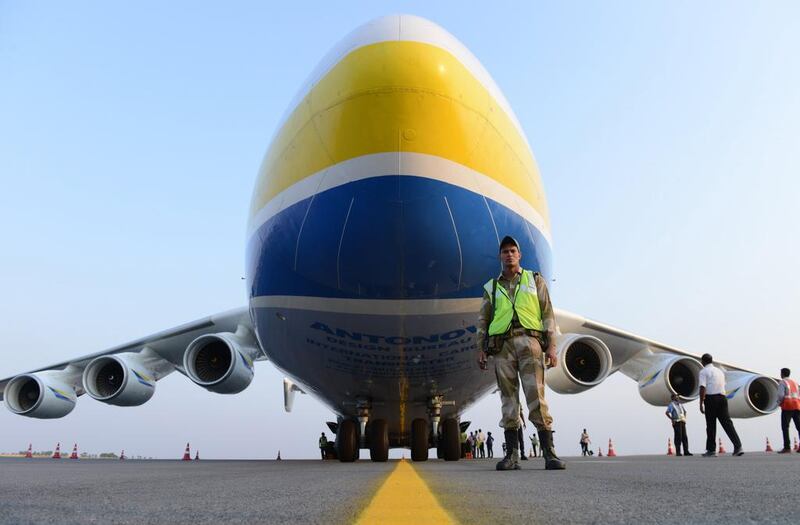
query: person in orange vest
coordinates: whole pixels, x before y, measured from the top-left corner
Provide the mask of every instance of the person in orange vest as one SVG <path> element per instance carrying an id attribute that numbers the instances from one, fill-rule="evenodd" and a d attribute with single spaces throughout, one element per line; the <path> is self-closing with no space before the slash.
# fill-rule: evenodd
<path id="1" fill-rule="evenodd" d="M 790 370 L 787 368 L 781 368 L 781 380 L 779 385 L 778 398 L 781 402 L 781 425 L 784 443 L 783 448 L 779 453 L 791 453 L 792 451 L 789 436 L 789 430 L 790 422 L 793 421 L 799 434 L 800 432 L 800 393 L 797 382 L 790 378 Z"/>

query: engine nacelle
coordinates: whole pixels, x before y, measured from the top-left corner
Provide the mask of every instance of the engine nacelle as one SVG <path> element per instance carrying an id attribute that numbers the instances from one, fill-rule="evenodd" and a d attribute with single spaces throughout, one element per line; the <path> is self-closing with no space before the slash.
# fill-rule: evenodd
<path id="1" fill-rule="evenodd" d="M 771 413 L 776 409 L 779 403 L 778 396 L 778 384 L 774 379 L 764 376 L 743 372 L 726 372 L 726 394 L 730 416 L 736 418 L 747 418 L 759 416 Z"/>
<path id="2" fill-rule="evenodd" d="M 77 396 L 73 387 L 45 373 L 31 373 L 17 376 L 9 381 L 4 390 L 4 400 L 10 411 L 19 415 L 43 419 L 48 419 L 64 417 L 75 408 Z"/>
<path id="3" fill-rule="evenodd" d="M 556 349 L 558 357 L 558 366 L 546 370 L 546 384 L 553 390 L 559 393 L 570 394 L 582 392 L 599 384 L 607 377 L 611 369 L 612 359 L 609 349 L 600 339 L 587 335 L 573 333 L 559 336 L 556 343 Z"/>
<path id="4" fill-rule="evenodd" d="M 156 383 L 153 373 L 143 364 L 139 355 L 132 352 L 98 357 L 88 364 L 83 373 L 83 386 L 85 390 L 92 398 L 105 403 L 118 406 L 138 406 L 149 400 L 154 395 Z"/>
<path id="5" fill-rule="evenodd" d="M 212 392 L 223 394 L 234 394 L 243 391 L 252 381 L 254 373 L 251 350 L 248 346 L 237 334 L 227 332 L 222 333 L 202 335 L 191 342 L 185 351 L 183 361 L 185 372 L 192 381 Z"/>
<path id="6" fill-rule="evenodd" d="M 688 401 L 697 398 L 699 394 L 699 373 L 702 367 L 698 361 L 690 357 L 670 354 L 655 354 L 639 360 L 640 364 L 649 365 L 642 368 L 645 372 L 640 375 L 638 382 L 639 393 L 644 400 L 653 405 L 660 406 L 665 406 L 669 404 L 673 393 L 678 394 L 680 401 Z"/>

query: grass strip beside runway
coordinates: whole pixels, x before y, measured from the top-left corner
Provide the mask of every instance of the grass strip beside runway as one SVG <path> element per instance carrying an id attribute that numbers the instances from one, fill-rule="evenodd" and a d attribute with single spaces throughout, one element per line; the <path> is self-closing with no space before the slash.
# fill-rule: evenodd
<path id="1" fill-rule="evenodd" d="M 387 523 L 430 524 L 454 524 L 458 523 L 440 504 L 427 485 L 414 468 L 406 460 L 401 460 L 375 494 L 356 522 L 358 524 Z"/>

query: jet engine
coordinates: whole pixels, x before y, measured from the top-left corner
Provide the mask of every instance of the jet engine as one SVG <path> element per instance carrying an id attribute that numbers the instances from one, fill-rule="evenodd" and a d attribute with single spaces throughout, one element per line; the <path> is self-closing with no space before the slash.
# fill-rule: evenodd
<path id="1" fill-rule="evenodd" d="M 202 335 L 191 342 L 185 351 L 183 361 L 185 372 L 192 381 L 210 391 L 222 394 L 234 394 L 243 391 L 251 382 L 254 374 L 252 356 L 256 351 L 240 335 L 228 332 Z"/>
<path id="2" fill-rule="evenodd" d="M 736 418 L 747 418 L 759 416 L 770 413 L 776 409 L 779 403 L 778 396 L 778 384 L 774 379 L 764 376 L 743 372 L 726 372 L 726 389 L 730 416 Z"/>
<path id="3" fill-rule="evenodd" d="M 85 390 L 92 398 L 105 403 L 118 406 L 138 406 L 149 400 L 155 392 L 155 379 L 152 372 L 146 367 L 138 354 L 129 353 L 97 357 L 88 364 L 83 373 L 83 385 Z"/>
<path id="4" fill-rule="evenodd" d="M 46 372 L 19 375 L 9 381 L 4 390 L 4 399 L 9 410 L 15 414 L 42 419 L 48 419 L 64 417 L 74 409 L 77 397 L 74 388 Z"/>
<path id="5" fill-rule="evenodd" d="M 609 349 L 600 339 L 592 336 L 572 333 L 558 336 L 556 344 L 556 350 L 558 358 L 558 365 L 546 371 L 546 384 L 553 390 L 559 393 L 566 394 L 580 393 L 601 383 L 608 375 L 611 369 L 612 359 Z"/>
<path id="6" fill-rule="evenodd" d="M 697 398 L 699 394 L 699 373 L 702 367 L 698 361 L 690 357 L 671 354 L 652 354 L 645 357 L 633 359 L 630 363 L 626 363 L 625 368 L 638 366 L 639 373 L 635 374 L 634 378 L 638 380 L 638 387 L 641 397 L 650 404 L 658 406 L 665 406 L 669 404 L 672 394 L 676 393 L 682 401 L 687 401 Z M 631 375 L 624 370 L 625 375 Z"/>

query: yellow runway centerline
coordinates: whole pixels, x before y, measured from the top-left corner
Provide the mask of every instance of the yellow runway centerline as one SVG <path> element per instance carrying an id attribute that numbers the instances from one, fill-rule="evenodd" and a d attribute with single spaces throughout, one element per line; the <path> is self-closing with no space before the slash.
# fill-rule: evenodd
<path id="1" fill-rule="evenodd" d="M 425 482 L 407 461 L 401 460 L 382 485 L 357 520 L 357 524 L 372 524 L 379 523 L 384 524 L 405 523 L 417 525 L 424 524 L 454 524 L 458 523 L 439 503 Z"/>

